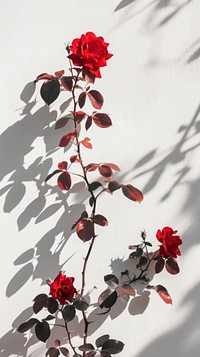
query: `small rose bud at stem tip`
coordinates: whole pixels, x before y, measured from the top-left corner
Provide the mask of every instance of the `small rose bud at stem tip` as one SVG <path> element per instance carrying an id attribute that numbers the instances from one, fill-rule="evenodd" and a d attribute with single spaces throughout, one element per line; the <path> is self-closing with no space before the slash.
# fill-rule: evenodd
<path id="1" fill-rule="evenodd" d="M 147 235 L 145 230 L 144 230 L 142 231 L 141 232 L 141 236 L 143 240 L 145 240 Z"/>

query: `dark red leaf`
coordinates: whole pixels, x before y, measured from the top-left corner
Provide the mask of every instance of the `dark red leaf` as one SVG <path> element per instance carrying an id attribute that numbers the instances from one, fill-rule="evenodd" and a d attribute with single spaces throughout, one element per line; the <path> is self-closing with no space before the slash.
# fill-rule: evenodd
<path id="1" fill-rule="evenodd" d="M 99 352 L 94 350 L 90 351 L 89 351 L 85 353 L 85 357 L 93 357 L 97 356 L 100 357 Z M 109 357 L 108 355 L 107 357 Z"/>
<path id="2" fill-rule="evenodd" d="M 54 341 L 54 345 L 56 348 L 60 346 L 60 341 L 61 340 L 57 339 Z"/>
<path id="3" fill-rule="evenodd" d="M 49 315 L 45 318 L 41 320 L 44 321 L 49 321 L 55 319 L 56 317 L 52 315 Z"/>
<path id="4" fill-rule="evenodd" d="M 75 299 L 73 303 L 73 305 L 77 310 L 82 311 L 86 311 L 88 309 L 89 305 L 87 301 L 85 299 L 81 294 L 77 293 Z"/>
<path id="5" fill-rule="evenodd" d="M 85 104 L 86 98 L 86 94 L 87 93 L 83 92 L 79 95 L 78 102 L 80 108 L 82 108 Z"/>
<path id="6" fill-rule="evenodd" d="M 70 162 L 72 163 L 76 162 L 77 158 L 77 155 L 74 155 L 70 157 Z"/>
<path id="7" fill-rule="evenodd" d="M 71 185 L 71 177 L 69 173 L 67 172 L 63 172 L 58 178 L 57 182 L 59 187 L 63 190 L 67 190 L 68 191 L 70 189 Z"/>
<path id="8" fill-rule="evenodd" d="M 92 207 L 93 206 L 95 201 L 93 197 L 90 197 L 89 202 L 90 206 Z"/>
<path id="9" fill-rule="evenodd" d="M 112 171 L 110 167 L 106 165 L 102 164 L 104 165 L 99 165 L 98 168 L 100 174 L 104 177 L 111 177 L 112 175 Z"/>
<path id="10" fill-rule="evenodd" d="M 179 273 L 180 269 L 179 271 L 179 267 L 176 260 L 173 258 L 168 258 L 166 261 L 166 269 L 169 273 L 174 275 Z"/>
<path id="11" fill-rule="evenodd" d="M 81 219 L 86 218 L 88 218 L 88 214 L 87 211 L 83 211 L 81 215 Z"/>
<path id="12" fill-rule="evenodd" d="M 84 137 L 84 141 L 83 139 L 80 143 L 84 146 L 89 149 L 92 149 L 92 144 L 90 142 L 91 139 L 87 137 L 85 139 Z"/>
<path id="13" fill-rule="evenodd" d="M 103 292 L 102 292 L 98 299 L 98 303 L 100 308 L 111 308 L 115 303 L 117 299 L 117 292 L 115 290 L 111 289 L 107 289 Z"/>
<path id="14" fill-rule="evenodd" d="M 48 296 L 45 294 L 40 294 L 36 296 L 33 301 L 34 301 L 33 308 L 34 313 L 36 314 L 40 311 L 41 311 L 44 306 L 45 308 L 47 304 L 47 300 Z"/>
<path id="15" fill-rule="evenodd" d="M 61 83 L 65 90 L 70 91 L 72 90 L 73 82 L 72 77 L 64 76 L 63 78 L 62 76 Z"/>
<path id="16" fill-rule="evenodd" d="M 64 73 L 66 71 L 62 70 L 59 70 L 61 71 L 57 71 L 53 74 L 55 74 L 56 78 L 60 78 Z"/>
<path id="17" fill-rule="evenodd" d="M 166 304 L 172 304 L 172 300 L 166 288 L 161 285 L 156 285 L 158 286 L 154 286 L 154 290 L 156 290 L 159 295 Z"/>
<path id="18" fill-rule="evenodd" d="M 88 343 L 85 344 L 80 346 L 79 345 L 79 350 L 85 352 L 85 351 L 89 351 L 94 350 L 94 346 L 92 344 Z"/>
<path id="19" fill-rule="evenodd" d="M 45 180 L 46 183 L 51 177 L 52 177 L 58 173 L 62 172 L 60 171 L 62 170 L 57 170 L 59 169 L 56 170 L 52 173 L 47 176 Z"/>
<path id="20" fill-rule="evenodd" d="M 74 132 L 70 132 L 70 133 L 63 136 L 60 141 L 59 146 L 62 147 L 66 147 L 69 143 L 74 137 L 76 133 Z"/>
<path id="21" fill-rule="evenodd" d="M 57 121 L 55 125 L 55 129 L 59 129 L 63 127 L 67 124 L 70 119 L 69 117 L 63 117 L 61 118 Z"/>
<path id="22" fill-rule="evenodd" d="M 128 284 L 125 284 L 117 288 L 117 290 L 118 294 L 123 295 L 133 296 L 134 297 L 136 293 L 134 289 Z"/>
<path id="23" fill-rule="evenodd" d="M 122 191 L 125 196 L 131 200 L 138 202 L 141 202 L 143 200 L 143 196 L 142 192 L 138 190 L 138 189 L 134 187 L 130 184 L 126 185 L 123 185 L 122 187 Z"/>
<path id="24" fill-rule="evenodd" d="M 84 80 L 85 80 L 89 83 L 94 83 L 95 81 L 95 75 L 89 72 L 88 70 L 84 69 L 82 72 L 82 73 Z"/>
<path id="25" fill-rule="evenodd" d="M 45 102 L 45 103 L 49 105 L 53 103 L 56 100 L 60 93 L 60 84 L 58 80 L 52 80 L 42 84 L 40 92 L 42 98 Z"/>
<path id="26" fill-rule="evenodd" d="M 157 274 L 161 272 L 163 270 L 164 266 L 164 260 L 161 256 L 156 262 L 155 267 L 155 273 Z"/>
<path id="27" fill-rule="evenodd" d="M 70 354 L 68 349 L 64 347 L 60 347 L 60 350 L 63 355 L 67 357 L 70 357 Z"/>
<path id="28" fill-rule="evenodd" d="M 42 80 L 51 80 L 55 79 L 55 76 L 51 75 L 47 73 L 43 73 L 39 75 L 38 75 L 34 82 L 36 83 L 37 81 Z"/>
<path id="29" fill-rule="evenodd" d="M 58 164 L 58 169 L 63 170 L 67 170 L 68 164 L 66 161 L 63 161 Z"/>
<path id="30" fill-rule="evenodd" d="M 93 238 L 94 234 L 94 223 L 89 219 L 83 219 L 81 220 L 80 220 L 77 226 L 76 231 L 76 232 L 78 236 L 83 242 L 88 241 L 92 238 Z"/>
<path id="31" fill-rule="evenodd" d="M 74 223 L 71 228 L 72 231 L 77 225 L 80 221 L 81 220 L 85 218 L 88 218 L 88 214 L 85 210 L 83 213 L 82 211 L 81 217 L 75 222 Z"/>
<path id="32" fill-rule="evenodd" d="M 93 107 L 96 109 L 101 109 L 102 106 L 104 101 L 103 97 L 100 92 L 99 92 L 95 90 L 90 90 L 87 94 Z"/>
<path id="33" fill-rule="evenodd" d="M 108 225 L 108 221 L 107 220 L 103 215 L 98 214 L 92 217 L 92 221 L 96 224 L 100 225 L 101 226 L 106 226 Z"/>
<path id="34" fill-rule="evenodd" d="M 58 357 L 60 353 L 60 352 L 57 348 L 53 347 L 51 347 L 47 350 L 46 355 L 46 357 L 48 356 L 51 357 Z"/>
<path id="35" fill-rule="evenodd" d="M 89 164 L 86 166 L 85 165 L 86 172 L 91 172 L 96 170 L 98 166 L 98 164 L 91 163 Z"/>
<path id="36" fill-rule="evenodd" d="M 91 127 L 92 123 L 92 118 L 93 117 L 89 116 L 88 117 L 85 124 L 85 129 L 87 130 Z"/>
<path id="37" fill-rule="evenodd" d="M 96 114 L 92 117 L 95 124 L 100 127 L 103 128 L 107 128 L 111 126 L 112 124 L 112 122 L 110 118 L 107 114 L 103 113 L 94 113 Z"/>
<path id="38" fill-rule="evenodd" d="M 73 116 L 74 114 L 74 120 L 77 122 L 75 123 L 80 123 L 84 118 L 86 114 L 86 113 L 82 111 L 78 111 L 76 112 L 72 112 Z"/>
<path id="39" fill-rule="evenodd" d="M 113 170 L 117 171 L 121 171 L 119 167 L 115 164 L 111 163 L 104 163 L 104 165 L 108 166 Z"/>
<path id="40" fill-rule="evenodd" d="M 111 192 L 113 192 L 119 189 L 124 185 L 122 184 L 117 181 L 111 181 L 110 183 L 109 181 L 108 188 L 110 191 Z"/>
<path id="41" fill-rule="evenodd" d="M 110 287 L 115 288 L 119 285 L 119 281 L 117 277 L 116 276 L 112 274 L 107 274 L 109 275 L 104 276 L 104 279 L 105 283 L 109 285 Z"/>

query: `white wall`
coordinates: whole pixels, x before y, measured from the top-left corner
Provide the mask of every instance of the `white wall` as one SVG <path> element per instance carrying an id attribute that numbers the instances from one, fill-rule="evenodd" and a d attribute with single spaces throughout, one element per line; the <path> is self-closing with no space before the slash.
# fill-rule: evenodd
<path id="1" fill-rule="evenodd" d="M 110 43 L 110 52 L 115 54 L 102 71 L 102 80 L 96 81 L 96 87 L 104 94 L 105 100 L 104 110 L 112 116 L 113 126 L 108 129 L 93 128 L 89 134 L 94 144 L 93 152 L 85 151 L 86 160 L 114 162 L 123 170 L 116 178 L 126 183 L 131 183 L 145 192 L 145 201 L 140 205 L 129 201 L 117 193 L 111 197 L 104 197 L 99 204 L 99 211 L 109 219 L 109 227 L 102 229 L 89 264 L 87 291 L 95 285 L 99 288 L 90 295 L 93 302 L 105 287 L 103 276 L 111 272 L 111 259 L 114 270 L 119 266 L 119 260 L 128 257 L 128 245 L 138 242 L 140 229 L 145 228 L 152 242 L 156 248 L 155 232 L 167 224 L 178 230 L 183 239 L 182 254 L 180 258 L 181 273 L 177 276 L 171 276 L 164 272 L 155 278 L 155 282 L 166 286 L 173 297 L 173 306 L 165 305 L 156 294 L 152 294 L 147 308 L 147 296 L 137 304 L 132 301 L 121 314 L 115 310 L 103 322 L 100 317 L 99 327 L 95 325 L 90 339 L 92 343 L 100 334 L 108 333 L 126 344 L 121 357 L 167 356 L 176 357 L 197 356 L 200 336 L 199 319 L 200 315 L 199 306 L 200 283 L 199 268 L 199 219 L 200 165 L 199 160 L 200 126 L 200 38 L 199 34 L 200 8 L 199 0 L 83 0 L 22 0 L 14 1 L 8 0 L 1 3 L 1 76 L 0 166 L 1 170 L 1 248 L 0 252 L 1 272 L 1 307 L 0 348 L 3 356 L 43 356 L 47 348 L 28 333 L 24 336 L 14 330 L 31 315 L 32 299 L 41 292 L 48 292 L 48 286 L 42 286 L 45 276 L 53 278 L 63 266 L 68 275 L 74 275 L 78 287 L 83 257 L 87 248 L 70 230 L 71 224 L 83 210 L 84 202 L 80 203 L 78 195 L 71 195 L 64 208 L 63 201 L 66 197 L 56 188 L 50 196 L 43 182 L 50 169 L 65 157 L 62 149 L 54 152 L 63 131 L 55 131 L 53 126 L 59 107 L 56 103 L 52 105 L 50 115 L 39 96 L 39 90 L 33 94 L 31 81 L 39 74 L 67 68 L 65 44 L 89 30 L 101 35 Z M 81 344 L 80 338 L 74 333 L 73 344 Z M 59 251 L 57 247 L 64 234 L 65 239 Z"/>

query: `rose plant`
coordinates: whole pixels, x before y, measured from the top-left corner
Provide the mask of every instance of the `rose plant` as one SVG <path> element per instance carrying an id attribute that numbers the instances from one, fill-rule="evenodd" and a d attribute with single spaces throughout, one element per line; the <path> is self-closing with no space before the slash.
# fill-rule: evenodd
<path id="1" fill-rule="evenodd" d="M 74 175 L 84 180 L 90 196 L 87 210 L 83 211 L 71 228 L 76 231 L 78 238 L 85 243 L 89 242 L 87 251 L 84 261 L 81 275 L 82 279 L 81 286 L 76 286 L 75 278 L 68 276 L 62 271 L 52 280 L 47 278 L 47 283 L 50 287 L 48 295 L 43 293 L 36 296 L 33 301 L 33 311 L 36 315 L 43 309 L 49 313 L 43 320 L 32 318 L 20 325 L 18 331 L 23 333 L 35 326 L 36 337 L 41 341 L 46 342 L 51 334 L 51 326 L 58 326 L 65 329 L 71 351 L 60 341 L 59 336 L 54 342 L 54 346 L 47 349 L 46 356 L 57 357 L 61 354 L 68 357 L 72 351 L 73 356 L 94 357 L 94 356 L 109 357 L 122 351 L 124 346 L 123 342 L 113 339 L 107 334 L 96 338 L 96 347 L 88 341 L 88 331 L 91 321 L 87 311 L 90 306 L 85 295 L 85 288 L 88 262 L 97 238 L 98 226 L 106 227 L 108 223 L 107 218 L 97 211 L 97 202 L 100 195 L 105 194 L 112 194 L 119 189 L 126 198 L 139 203 L 143 200 L 143 193 L 131 184 L 121 183 L 113 179 L 114 172 L 121 170 L 115 163 L 106 162 L 97 163 L 85 163 L 82 154 L 82 147 L 92 150 L 92 143 L 90 137 L 83 137 L 80 129 L 83 124 L 87 132 L 93 124 L 100 128 L 108 128 L 113 124 L 109 115 L 101 111 L 104 101 L 102 94 L 95 89 L 91 88 L 97 78 L 101 78 L 100 68 L 106 66 L 107 62 L 112 56 L 108 51 L 108 45 L 101 36 L 97 37 L 94 33 L 88 32 L 73 40 L 71 45 L 67 47 L 70 66 L 67 76 L 64 70 L 59 70 L 53 74 L 43 73 L 36 78 L 35 83 L 44 80 L 40 90 L 41 97 L 47 105 L 51 105 L 58 97 L 61 91 L 71 93 L 73 107 L 69 114 L 59 119 L 56 124 L 55 129 L 64 128 L 70 119 L 73 124 L 73 130 L 64 134 L 59 141 L 59 147 L 69 148 L 69 144 L 73 144 L 77 153 L 69 156 L 68 161 L 61 161 L 56 169 L 47 176 L 45 182 L 50 180 L 57 175 L 57 184 L 62 191 L 69 191 L 72 185 Z M 129 249 L 133 250 L 129 256 L 129 269 L 122 270 L 120 276 L 109 274 L 103 277 L 107 287 L 100 295 L 98 299 L 100 313 L 95 315 L 108 314 L 119 298 L 126 302 L 137 295 L 137 282 L 143 283 L 143 291 L 154 289 L 166 304 L 171 304 L 172 300 L 166 288 L 161 285 L 151 285 L 150 271 L 159 274 L 164 268 L 171 274 L 176 274 L 180 271 L 176 258 L 181 254 L 178 247 L 182 242 L 176 231 L 169 227 L 165 227 L 156 233 L 156 237 L 161 244 L 157 250 L 149 252 L 152 245 L 147 239 L 146 231 L 141 231 L 141 240 L 139 244 L 130 245 Z M 81 314 L 84 325 L 82 333 L 84 343 L 78 347 L 74 346 L 68 324 L 75 318 L 76 314 Z M 83 110 L 86 102 L 86 98 L 94 109 L 90 114 Z M 92 180 L 90 173 L 96 171 L 100 177 L 98 180 Z M 79 165 L 79 172 L 73 170 Z M 55 319 L 55 324 L 48 323 Z"/>

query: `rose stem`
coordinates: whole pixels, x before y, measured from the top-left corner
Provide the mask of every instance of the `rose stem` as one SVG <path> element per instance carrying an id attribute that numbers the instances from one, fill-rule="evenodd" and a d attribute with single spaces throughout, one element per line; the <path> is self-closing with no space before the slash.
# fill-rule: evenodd
<path id="1" fill-rule="evenodd" d="M 149 261 L 145 269 L 141 270 L 140 275 L 139 273 L 138 277 L 135 277 L 128 282 L 126 283 L 131 284 L 133 282 L 134 282 L 142 278 L 143 273 L 147 271 L 151 262 L 156 255 L 158 251 L 157 249 L 156 253 L 155 251 L 151 258 L 149 258 Z"/>
<path id="2" fill-rule="evenodd" d="M 80 146 L 78 139 L 78 133 L 77 124 L 75 120 L 74 121 L 75 133 L 76 133 L 75 137 L 76 141 L 77 149 L 78 156 L 81 161 L 80 164 L 82 168 L 83 172 L 83 177 L 87 185 L 89 191 L 93 200 L 93 204 L 92 215 L 93 217 L 95 215 L 96 205 L 97 200 L 93 193 L 90 189 L 85 168 L 82 162 Z M 96 236 L 94 231 L 93 237 L 87 253 L 85 258 L 82 273 L 82 278 L 81 295 L 83 295 L 85 286 L 86 276 L 86 270 L 88 261 L 93 247 Z M 82 310 L 82 313 L 85 325 L 84 334 L 84 344 L 85 344 L 87 340 L 88 328 L 89 324 L 86 316 L 86 312 Z M 76 84 L 78 80 L 79 73 L 77 73 L 77 75 L 75 79 L 75 82 L 72 89 L 72 95 L 73 99 L 74 107 L 73 111 L 76 112 L 77 103 L 76 101 L 75 94 L 75 90 Z M 71 69 L 72 71 L 71 60 L 70 62 Z M 83 356 L 84 357 L 85 356 L 85 352 L 84 351 Z"/>
<path id="3" fill-rule="evenodd" d="M 71 334 L 68 329 L 67 323 L 65 320 L 65 328 L 66 330 L 69 343 L 72 349 L 75 354 L 76 356 L 77 354 L 77 353 L 74 346 L 72 345 L 71 338 Z"/>

